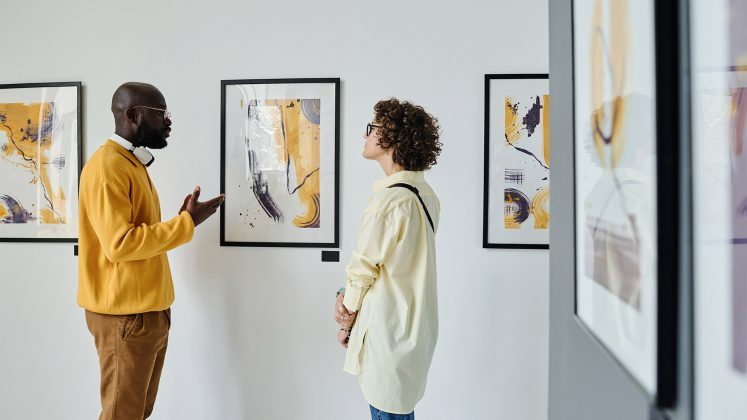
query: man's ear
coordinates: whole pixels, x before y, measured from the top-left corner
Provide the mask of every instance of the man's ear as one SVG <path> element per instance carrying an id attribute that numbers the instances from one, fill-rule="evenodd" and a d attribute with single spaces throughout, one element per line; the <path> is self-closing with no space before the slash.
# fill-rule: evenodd
<path id="1" fill-rule="evenodd" d="M 133 107 L 134 108 L 130 108 L 125 112 L 125 116 L 128 122 L 134 126 L 137 126 L 139 123 L 140 113 Z"/>

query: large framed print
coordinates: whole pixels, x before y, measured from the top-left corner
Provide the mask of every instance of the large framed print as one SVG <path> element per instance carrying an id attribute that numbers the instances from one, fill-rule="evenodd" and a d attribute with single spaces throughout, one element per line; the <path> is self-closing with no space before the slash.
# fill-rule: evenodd
<path id="1" fill-rule="evenodd" d="M 549 249 L 550 199 L 549 79 L 547 74 L 486 74 L 485 79 L 485 130 L 483 220 L 483 248 L 524 248 Z"/>
<path id="2" fill-rule="evenodd" d="M 590 335 L 602 345 L 649 399 L 659 407 L 671 406 L 676 386 L 676 344 L 678 219 L 677 170 L 677 115 L 663 109 L 657 98 L 677 91 L 676 67 L 668 76 L 671 81 L 656 75 L 665 50 L 676 51 L 677 43 L 668 48 L 660 48 L 664 38 L 656 35 L 662 20 L 653 0 L 573 0 L 573 11 L 575 238 L 575 293 L 576 315 Z M 658 142 L 665 128 L 664 134 L 669 142 Z"/>
<path id="3" fill-rule="evenodd" d="M 272 79 L 224 80 L 221 84 L 221 190 L 226 197 L 221 209 L 221 223 L 220 242 L 222 246 L 313 247 L 334 248 L 338 246 L 338 198 L 340 78 L 323 79 Z"/>
<path id="4" fill-rule="evenodd" d="M 695 420 L 747 418 L 747 334 L 747 28 L 740 18 L 747 16 L 747 0 L 692 0 L 690 4 L 691 82 L 693 213 L 694 328 Z"/>
<path id="5" fill-rule="evenodd" d="M 0 241 L 11 242 L 76 242 L 78 230 L 78 184 L 82 163 L 82 133 L 81 82 L 56 82 L 51 83 L 7 84 L 0 85 Z"/>

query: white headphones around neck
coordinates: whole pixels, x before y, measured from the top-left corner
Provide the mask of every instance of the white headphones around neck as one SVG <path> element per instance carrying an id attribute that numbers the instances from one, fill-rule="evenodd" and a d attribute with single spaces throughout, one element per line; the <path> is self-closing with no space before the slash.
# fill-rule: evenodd
<path id="1" fill-rule="evenodd" d="M 150 152 L 144 147 L 137 147 L 131 146 L 128 150 L 132 152 L 137 159 L 146 167 L 149 167 L 153 163 L 155 159 L 151 152 Z"/>

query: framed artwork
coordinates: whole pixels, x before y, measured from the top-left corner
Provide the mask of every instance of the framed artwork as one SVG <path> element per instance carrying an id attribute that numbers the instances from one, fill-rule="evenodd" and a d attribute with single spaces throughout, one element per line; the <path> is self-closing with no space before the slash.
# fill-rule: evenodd
<path id="1" fill-rule="evenodd" d="M 77 242 L 78 226 L 78 189 L 79 177 L 82 166 L 82 131 L 81 82 L 0 84 L 0 241 L 11 242 Z"/>
<path id="2" fill-rule="evenodd" d="M 338 248 L 338 199 L 340 78 L 325 79 L 274 79 L 224 80 L 221 84 L 221 192 L 227 196 L 221 208 L 220 242 L 222 246 L 289 247 L 315 247 Z"/>
<path id="3" fill-rule="evenodd" d="M 690 6 L 691 79 L 693 226 L 694 336 L 695 420 L 747 418 L 747 400 L 743 397 L 747 391 L 747 94 L 747 28 L 736 17 L 747 16 L 747 0 L 692 0 Z"/>
<path id="4" fill-rule="evenodd" d="M 550 199 L 549 79 L 547 74 L 487 74 L 485 78 L 485 145 L 483 215 L 483 248 L 524 248 L 549 249 Z"/>
<path id="5" fill-rule="evenodd" d="M 663 38 L 657 38 L 655 2 L 628 0 L 574 0 L 573 7 L 575 238 L 575 291 L 576 315 L 593 338 L 599 342 L 656 406 L 665 407 L 672 404 L 676 386 L 677 274 L 678 224 L 679 216 L 677 171 L 678 147 L 673 140 L 665 144 L 658 141 L 662 134 L 677 138 L 677 107 L 669 107 L 675 114 L 661 112 L 665 104 L 656 103 L 662 92 L 677 91 L 676 76 L 669 75 L 671 82 L 657 77 L 657 63 L 662 63 L 660 44 Z"/>

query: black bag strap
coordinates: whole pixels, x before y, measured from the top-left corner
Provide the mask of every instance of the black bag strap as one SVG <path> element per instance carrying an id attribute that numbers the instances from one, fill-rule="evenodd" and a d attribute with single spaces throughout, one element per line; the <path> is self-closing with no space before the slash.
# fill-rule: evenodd
<path id="1" fill-rule="evenodd" d="M 405 188 L 409 190 L 415 194 L 419 200 L 424 210 L 427 217 L 429 223 L 435 234 L 434 224 L 426 206 L 422 198 L 419 194 L 419 191 L 414 186 L 404 183 L 397 183 L 389 186 L 388 188 L 396 187 L 400 187 Z"/>

